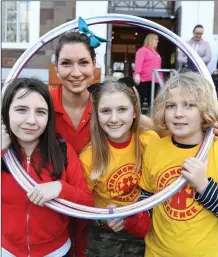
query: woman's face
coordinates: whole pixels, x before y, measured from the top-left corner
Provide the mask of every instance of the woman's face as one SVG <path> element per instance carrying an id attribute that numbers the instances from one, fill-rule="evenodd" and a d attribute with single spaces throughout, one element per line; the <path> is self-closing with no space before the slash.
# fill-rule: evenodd
<path id="1" fill-rule="evenodd" d="M 202 38 L 203 32 L 204 34 L 204 29 L 202 28 L 196 28 L 193 33 L 193 37 L 195 41 L 200 41 Z"/>
<path id="2" fill-rule="evenodd" d="M 159 40 L 158 36 L 155 36 L 152 40 L 152 48 L 156 49 L 158 45 Z"/>
<path id="3" fill-rule="evenodd" d="M 45 100 L 39 93 L 35 92 L 31 92 L 26 95 L 27 96 L 19 97 L 25 94 L 26 89 L 19 89 L 15 95 L 9 109 L 9 114 L 10 128 L 13 133 L 17 138 L 19 143 L 24 149 L 27 147 L 33 149 L 35 148 L 39 141 L 39 137 L 41 136 L 45 129 L 47 125 L 48 119 L 48 106 Z"/>
<path id="4" fill-rule="evenodd" d="M 61 82 L 66 90 L 70 92 L 75 94 L 79 94 L 86 90 L 91 83 L 94 77 L 95 63 L 92 59 L 89 52 L 86 47 L 83 43 L 71 43 L 63 45 L 63 46 L 59 54 L 58 62 L 56 68 L 57 74 Z"/>

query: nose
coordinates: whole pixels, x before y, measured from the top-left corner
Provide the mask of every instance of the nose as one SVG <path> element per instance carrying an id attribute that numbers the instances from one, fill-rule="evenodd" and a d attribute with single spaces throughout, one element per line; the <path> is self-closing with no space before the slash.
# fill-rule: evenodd
<path id="1" fill-rule="evenodd" d="M 71 76 L 75 77 L 79 77 L 81 74 L 81 72 L 77 64 L 75 64 L 72 68 L 71 72 Z"/>
<path id="2" fill-rule="evenodd" d="M 120 120 L 119 119 L 118 115 L 116 111 L 112 111 L 111 114 L 110 118 L 110 122 L 115 123 L 116 123 Z"/>
<path id="3" fill-rule="evenodd" d="M 175 114 L 176 117 L 183 117 L 184 115 L 184 110 L 182 106 L 177 106 Z"/>
<path id="4" fill-rule="evenodd" d="M 30 124 L 31 125 L 37 124 L 36 123 L 36 121 L 35 112 L 28 112 L 26 119 L 26 123 Z"/>

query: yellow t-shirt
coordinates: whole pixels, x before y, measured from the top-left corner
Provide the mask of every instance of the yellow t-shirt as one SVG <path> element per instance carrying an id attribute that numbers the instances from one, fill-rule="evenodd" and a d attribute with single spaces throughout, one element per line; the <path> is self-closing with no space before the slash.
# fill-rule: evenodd
<path id="1" fill-rule="evenodd" d="M 153 209 L 153 227 L 145 238 L 146 246 L 145 257 L 218 257 L 218 220 L 216 216 L 205 208 L 194 199 L 195 190 L 189 185 L 187 185 L 171 198 Z M 142 174 L 139 185 L 145 190 L 154 193 L 160 191 L 175 180 L 180 175 L 181 169 L 181 165 L 185 159 L 191 156 L 195 156 L 200 146 L 189 149 L 181 149 L 172 144 L 170 135 L 152 143 L 147 147 L 143 157 Z M 210 150 L 209 157 L 209 162 L 207 172 L 207 177 L 211 177 L 218 183 L 218 142 L 214 142 Z"/>
<path id="2" fill-rule="evenodd" d="M 135 137 L 132 135 L 131 141 L 127 147 L 120 149 L 115 148 L 109 144 L 110 152 L 111 155 L 107 171 L 104 176 L 102 176 L 97 180 L 92 180 L 90 177 L 92 165 L 92 157 L 91 146 L 89 146 L 85 149 L 84 149 L 80 155 L 80 159 L 82 163 L 87 181 L 89 187 L 93 193 L 95 200 L 95 206 L 105 208 L 110 204 L 114 204 L 117 206 L 122 206 L 130 204 L 136 201 L 141 194 L 141 190 L 138 185 L 141 174 L 141 172 L 134 172 L 134 166 L 136 162 L 135 153 Z M 160 138 L 155 132 L 152 131 L 140 132 L 140 141 L 142 142 L 143 146 L 147 146 L 151 141 Z"/>

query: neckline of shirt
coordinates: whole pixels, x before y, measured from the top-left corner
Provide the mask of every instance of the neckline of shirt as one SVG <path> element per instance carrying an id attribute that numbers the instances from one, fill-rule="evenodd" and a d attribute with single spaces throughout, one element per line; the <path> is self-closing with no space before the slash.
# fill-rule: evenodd
<path id="1" fill-rule="evenodd" d="M 121 143 L 115 142 L 109 139 L 108 140 L 109 144 L 114 148 L 119 149 L 123 149 L 127 147 L 130 143 L 132 138 L 132 136 L 126 141 Z"/>

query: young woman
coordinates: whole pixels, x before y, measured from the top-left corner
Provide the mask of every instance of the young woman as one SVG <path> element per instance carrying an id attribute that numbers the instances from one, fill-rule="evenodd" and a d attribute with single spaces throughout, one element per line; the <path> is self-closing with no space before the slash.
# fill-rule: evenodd
<path id="1" fill-rule="evenodd" d="M 145 37 L 144 44 L 136 53 L 135 60 L 135 66 L 134 77 L 135 81 L 138 85 L 137 88 L 139 92 L 141 101 L 141 106 L 142 106 L 146 96 L 149 107 L 150 107 L 151 99 L 151 93 L 152 73 L 153 69 L 161 69 L 161 57 L 157 51 L 157 47 L 158 45 L 159 39 L 158 35 L 151 33 Z M 155 94 L 159 90 L 159 86 L 157 78 L 156 77 L 155 84 Z M 162 77 L 162 73 L 160 73 L 160 77 Z"/>
<path id="2" fill-rule="evenodd" d="M 80 156 L 89 186 L 93 193 L 96 207 L 106 208 L 110 205 L 122 206 L 133 203 L 137 200 L 141 193 L 138 183 L 141 175 L 141 157 L 143 149 L 153 140 L 159 138 L 155 132 L 149 131 L 140 132 L 140 103 L 133 79 L 127 78 L 123 78 L 118 81 L 109 80 L 101 83 L 90 86 L 88 90 L 92 92 L 91 135 L 91 143 L 82 152 Z M 130 232 L 139 236 L 144 236 L 150 228 L 149 216 L 147 212 L 140 214 L 142 224 L 132 226 L 131 217 L 125 221 L 118 219 L 108 220 L 107 225 L 100 221 L 90 224 L 87 252 L 88 257 L 102 256 L 107 257 L 115 256 L 119 257 L 124 256 L 132 257 L 137 256 L 143 256 L 144 252 L 144 245 L 143 240 L 129 233 Z"/>
<path id="3" fill-rule="evenodd" d="M 68 252 L 71 245 L 68 230 L 68 217 L 44 207 L 45 202 L 57 198 L 62 198 L 74 202 L 87 205 L 93 205 L 93 198 L 84 178 L 82 167 L 77 155 L 70 145 L 67 145 L 67 165 L 64 164 L 63 153 L 56 139 L 54 114 L 52 101 L 47 86 L 37 79 L 21 78 L 13 80 L 6 89 L 2 103 L 2 117 L 5 125 L 3 128 L 3 149 L 7 148 L 9 144 L 8 134 L 10 138 L 10 145 L 24 168 L 38 184 L 31 191 L 26 194 L 16 181 L 3 163 L 1 176 L 2 180 L 2 248 L 3 256 L 16 257 L 31 256 L 38 257 L 47 256 L 51 257 L 64 256 L 69 256 Z"/>
<path id="4" fill-rule="evenodd" d="M 218 179 L 218 141 L 214 141 L 209 153 L 207 160 L 203 163 L 194 157 L 200 147 L 206 129 L 214 124 L 218 117 L 218 103 L 211 84 L 204 78 L 198 74 L 190 72 L 176 75 L 169 80 L 160 92 L 155 101 L 152 117 L 156 126 L 171 132 L 171 135 L 155 141 L 148 146 L 143 156 L 143 170 L 140 185 L 145 192 L 155 193 L 161 190 L 182 174 L 188 180 L 188 184 L 177 193 L 170 199 L 159 205 L 154 208 L 152 217 L 153 225 L 151 230 L 145 238 L 146 246 L 145 257 L 152 257 L 174 256 L 181 257 L 201 257 L 218 256 L 218 189 L 217 185 Z"/>

